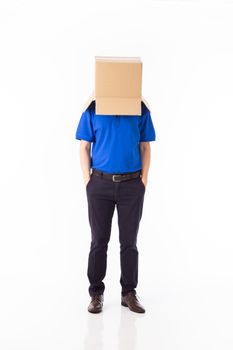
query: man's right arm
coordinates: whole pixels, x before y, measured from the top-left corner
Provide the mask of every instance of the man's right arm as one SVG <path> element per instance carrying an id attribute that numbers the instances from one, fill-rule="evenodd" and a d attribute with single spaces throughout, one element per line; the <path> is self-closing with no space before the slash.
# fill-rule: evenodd
<path id="1" fill-rule="evenodd" d="M 82 170 L 85 187 L 90 179 L 90 163 L 91 159 L 90 154 L 91 146 L 91 142 L 85 140 L 81 140 L 80 143 L 80 162 Z"/>

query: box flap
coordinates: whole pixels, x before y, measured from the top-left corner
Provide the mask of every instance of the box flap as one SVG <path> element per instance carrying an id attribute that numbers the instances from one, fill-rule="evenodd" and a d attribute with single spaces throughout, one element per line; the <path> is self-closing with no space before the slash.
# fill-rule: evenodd
<path id="1" fill-rule="evenodd" d="M 94 91 L 93 91 L 86 102 L 85 103 L 83 107 L 83 112 L 87 109 L 93 100 L 95 100 L 95 95 Z"/>
<path id="2" fill-rule="evenodd" d="M 141 99 L 139 98 L 123 98 L 117 97 L 111 98 L 99 97 L 96 101 L 96 114 L 107 115 L 111 114 L 112 115 L 141 115 Z"/>
<path id="3" fill-rule="evenodd" d="M 151 111 L 150 107 L 148 103 L 142 95 L 142 102 L 145 104 L 149 111 Z"/>
<path id="4" fill-rule="evenodd" d="M 92 102 L 96 100 L 95 94 L 93 91 L 92 93 L 86 102 L 83 107 L 83 112 L 89 107 Z M 146 106 L 147 107 L 149 111 L 151 111 L 150 106 L 147 101 L 146 101 L 144 97 L 142 97 L 141 100 Z M 109 106 L 110 104 L 110 98 L 109 101 L 105 101 Z M 118 114 L 116 113 L 107 113 L 110 114 Z M 126 115 L 126 113 L 123 113 L 123 110 L 121 114 L 124 114 Z M 131 104 L 133 104 L 135 103 L 131 101 Z M 101 113 L 97 113 L 97 111 L 96 110 L 96 114 L 99 114 Z M 103 101 L 99 102 L 101 103 L 105 102 Z M 141 115 L 141 111 L 139 114 Z M 137 115 L 138 114 L 133 114 L 135 115 Z M 137 105 L 138 107 L 138 102 Z M 135 109 L 135 104 L 134 107 Z M 120 116 L 120 113 L 118 113 L 119 114 Z M 132 114 L 128 114 L 131 115 L 132 115 Z M 127 102 L 129 102 L 128 100 Z M 140 111 L 139 109 L 138 111 Z"/>

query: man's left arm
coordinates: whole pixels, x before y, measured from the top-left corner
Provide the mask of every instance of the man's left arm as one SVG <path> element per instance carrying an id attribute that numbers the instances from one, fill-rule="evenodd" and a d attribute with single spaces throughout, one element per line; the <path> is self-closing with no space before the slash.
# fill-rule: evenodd
<path id="1" fill-rule="evenodd" d="M 145 186 L 147 185 L 149 169 L 150 166 L 151 152 L 150 142 L 140 142 L 140 147 L 142 166 L 142 172 L 141 179 Z"/>

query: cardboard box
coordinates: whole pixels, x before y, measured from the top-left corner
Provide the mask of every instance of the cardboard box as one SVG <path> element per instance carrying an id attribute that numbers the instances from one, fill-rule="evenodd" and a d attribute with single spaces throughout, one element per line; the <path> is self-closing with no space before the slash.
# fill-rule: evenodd
<path id="1" fill-rule="evenodd" d="M 140 57 L 119 57 L 99 56 L 95 56 L 95 89 L 86 103 L 83 110 L 86 110 L 92 101 L 96 100 L 96 114 L 107 115 L 141 115 L 141 100 L 145 103 L 148 109 L 150 109 L 148 104 L 142 96 L 141 92 L 142 84 L 142 62 Z"/>

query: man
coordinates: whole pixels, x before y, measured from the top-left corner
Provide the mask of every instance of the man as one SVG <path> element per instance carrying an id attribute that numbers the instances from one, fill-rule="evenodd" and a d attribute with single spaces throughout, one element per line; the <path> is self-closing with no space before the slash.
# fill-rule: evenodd
<path id="1" fill-rule="evenodd" d="M 88 107 L 82 114 L 76 132 L 76 139 L 81 140 L 80 149 L 80 161 L 85 184 L 88 204 L 88 214 L 92 237 L 89 255 L 87 273 L 90 284 L 89 289 L 91 300 L 87 310 L 93 313 L 102 312 L 105 286 L 103 280 L 106 274 L 108 242 L 110 238 L 112 219 L 116 205 L 118 216 L 120 251 L 121 273 L 120 281 L 121 287 L 121 304 L 128 307 L 131 311 L 142 313 L 146 310 L 139 301 L 136 291 L 138 280 L 138 259 L 137 236 L 143 208 L 144 195 L 146 190 L 150 160 L 150 141 L 155 141 L 156 137 L 155 131 L 149 110 L 141 100 L 142 115 L 96 115 L 95 110 L 95 100 Z"/>

